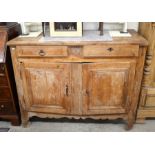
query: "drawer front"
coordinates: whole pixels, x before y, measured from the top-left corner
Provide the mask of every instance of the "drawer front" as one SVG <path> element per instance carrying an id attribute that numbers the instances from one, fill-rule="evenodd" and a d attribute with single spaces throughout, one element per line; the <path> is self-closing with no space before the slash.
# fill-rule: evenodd
<path id="1" fill-rule="evenodd" d="M 155 88 L 148 88 L 146 93 L 145 106 L 146 107 L 155 107 Z"/>
<path id="2" fill-rule="evenodd" d="M 0 76 L 4 76 L 5 74 L 5 65 L 4 64 L 0 64 Z"/>
<path id="3" fill-rule="evenodd" d="M 87 45 L 89 46 L 84 46 L 83 51 L 83 56 L 86 57 L 134 57 L 138 56 L 139 50 L 139 46 L 137 45 Z"/>
<path id="4" fill-rule="evenodd" d="M 0 87 L 0 100 L 11 100 L 11 96 L 10 91 L 8 87 Z"/>
<path id="5" fill-rule="evenodd" d="M 0 102 L 0 114 L 5 114 L 3 115 L 13 113 L 14 109 L 13 111 L 13 107 L 12 102 Z"/>
<path id="6" fill-rule="evenodd" d="M 3 86 L 8 86 L 8 84 L 6 76 L 2 75 L 4 76 L 0 75 L 0 87 Z"/>
<path id="7" fill-rule="evenodd" d="M 18 55 L 20 57 L 64 57 L 68 56 L 67 46 L 20 46 L 22 47 L 17 47 Z"/>
<path id="8" fill-rule="evenodd" d="M 146 102 L 145 107 L 155 107 L 155 95 L 153 96 L 147 96 L 146 98 Z"/>

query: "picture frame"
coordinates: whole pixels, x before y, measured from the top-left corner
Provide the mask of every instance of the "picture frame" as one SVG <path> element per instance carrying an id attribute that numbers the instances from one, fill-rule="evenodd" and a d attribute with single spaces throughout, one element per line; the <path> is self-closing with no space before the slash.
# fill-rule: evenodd
<path id="1" fill-rule="evenodd" d="M 50 22 L 50 36 L 55 37 L 82 37 L 82 22 Z"/>

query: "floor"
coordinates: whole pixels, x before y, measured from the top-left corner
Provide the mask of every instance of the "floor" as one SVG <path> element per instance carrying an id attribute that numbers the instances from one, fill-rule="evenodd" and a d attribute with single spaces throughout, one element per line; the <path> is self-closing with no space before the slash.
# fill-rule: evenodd
<path id="1" fill-rule="evenodd" d="M 30 124 L 28 128 L 24 128 L 21 126 L 11 126 L 10 122 L 0 121 L 0 128 L 10 128 L 9 132 L 125 132 L 125 124 L 121 120 L 109 121 L 103 121 L 85 120 L 70 120 L 58 119 L 60 120 L 52 119 L 43 120 L 41 119 L 32 119 Z M 135 124 L 132 130 L 129 131 L 134 132 L 155 132 L 155 120 L 147 120 L 146 119 L 145 124 Z"/>

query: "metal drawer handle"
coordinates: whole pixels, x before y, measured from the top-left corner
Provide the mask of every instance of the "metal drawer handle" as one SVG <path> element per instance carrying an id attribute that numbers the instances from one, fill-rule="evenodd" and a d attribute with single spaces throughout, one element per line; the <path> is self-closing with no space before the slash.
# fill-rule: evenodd
<path id="1" fill-rule="evenodd" d="M 0 73 L 0 77 L 4 77 L 5 75 L 6 74 Z"/>
<path id="2" fill-rule="evenodd" d="M 5 105 L 1 105 L 0 108 L 2 108 L 3 110 L 4 106 Z"/>
<path id="3" fill-rule="evenodd" d="M 112 49 L 111 47 L 107 49 L 110 53 L 111 52 L 113 51 L 113 47 Z"/>
<path id="4" fill-rule="evenodd" d="M 40 50 L 39 53 L 40 56 L 45 56 L 47 54 L 42 50 Z"/>

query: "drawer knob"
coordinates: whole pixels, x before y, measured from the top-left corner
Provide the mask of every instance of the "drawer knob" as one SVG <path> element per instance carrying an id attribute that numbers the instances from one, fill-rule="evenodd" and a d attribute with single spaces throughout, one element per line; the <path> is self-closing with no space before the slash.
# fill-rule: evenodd
<path id="1" fill-rule="evenodd" d="M 47 54 L 42 50 L 40 50 L 39 53 L 40 56 L 45 56 Z"/>
<path id="2" fill-rule="evenodd" d="M 4 108 L 4 105 L 1 105 L 1 108 Z"/>
<path id="3" fill-rule="evenodd" d="M 0 73 L 0 77 L 4 77 L 5 75 L 6 74 Z"/>
<path id="4" fill-rule="evenodd" d="M 111 47 L 107 49 L 110 53 L 111 52 L 113 51 L 113 47 L 112 49 Z"/>

